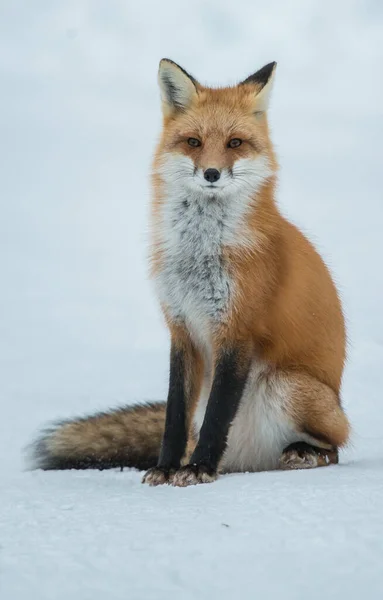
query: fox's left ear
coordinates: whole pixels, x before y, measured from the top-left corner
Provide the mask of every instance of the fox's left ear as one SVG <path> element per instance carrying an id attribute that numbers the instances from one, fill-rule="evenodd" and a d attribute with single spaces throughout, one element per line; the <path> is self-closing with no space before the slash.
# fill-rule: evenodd
<path id="1" fill-rule="evenodd" d="M 238 85 L 248 85 L 253 87 L 255 95 L 256 110 L 260 112 L 266 111 L 268 107 L 272 87 L 277 63 L 275 62 L 271 62 L 243 81 Z"/>

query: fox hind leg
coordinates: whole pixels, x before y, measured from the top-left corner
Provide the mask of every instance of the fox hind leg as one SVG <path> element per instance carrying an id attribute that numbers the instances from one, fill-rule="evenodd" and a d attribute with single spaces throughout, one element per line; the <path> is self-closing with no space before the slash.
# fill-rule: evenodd
<path id="1" fill-rule="evenodd" d="M 305 442 L 295 442 L 284 449 L 279 462 L 279 469 L 284 470 L 309 469 L 318 467 L 327 466 L 331 464 L 337 464 L 339 459 L 337 448 L 329 449 L 318 448 Z"/>
<path id="2" fill-rule="evenodd" d="M 285 470 L 314 468 L 338 463 L 338 448 L 346 444 L 348 440 L 350 429 L 347 417 L 343 411 L 338 396 L 333 389 L 306 373 L 294 374 L 287 375 L 290 391 L 290 400 L 286 408 L 290 418 L 295 423 L 297 431 L 302 435 L 302 441 L 292 443 L 284 449 L 279 462 L 279 468 Z"/>

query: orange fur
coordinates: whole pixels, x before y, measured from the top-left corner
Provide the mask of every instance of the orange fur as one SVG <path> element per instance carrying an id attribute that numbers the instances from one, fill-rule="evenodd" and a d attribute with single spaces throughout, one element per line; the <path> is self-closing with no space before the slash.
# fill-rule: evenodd
<path id="1" fill-rule="evenodd" d="M 225 263 L 235 283 L 235 298 L 225 320 L 213 334 L 213 350 L 215 356 L 223 345 L 246 344 L 257 359 L 266 363 L 273 369 L 287 372 L 295 390 L 294 403 L 291 413 L 302 428 L 315 432 L 316 436 L 336 446 L 344 444 L 348 440 L 349 428 L 347 420 L 339 404 L 339 394 L 345 358 L 345 326 L 339 298 L 328 270 L 320 256 L 304 235 L 281 215 L 275 203 L 277 163 L 270 138 L 266 112 L 254 115 L 257 108 L 257 95 L 252 84 L 213 90 L 196 83 L 197 92 L 186 109 L 181 111 L 165 111 L 161 138 L 156 151 L 153 165 L 152 240 L 152 277 L 162 270 L 162 255 L 158 234 L 160 209 L 167 201 L 166 192 L 158 172 L 163 156 L 169 153 L 185 155 L 191 158 L 196 168 L 230 168 L 240 158 L 258 157 L 262 152 L 268 159 L 272 175 L 257 194 L 246 219 L 249 241 L 246 247 L 227 245 L 224 249 Z M 235 150 L 227 148 L 227 142 L 232 138 L 242 138 L 247 141 Z M 202 141 L 201 147 L 193 148 L 186 143 L 189 137 L 197 138 Z"/>

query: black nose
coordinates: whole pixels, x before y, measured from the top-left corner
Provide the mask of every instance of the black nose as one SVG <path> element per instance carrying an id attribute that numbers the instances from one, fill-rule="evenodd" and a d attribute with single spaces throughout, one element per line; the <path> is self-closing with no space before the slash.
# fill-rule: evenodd
<path id="1" fill-rule="evenodd" d="M 220 172 L 217 169 L 213 168 L 207 168 L 204 173 L 204 177 L 208 182 L 213 183 L 219 180 L 220 176 Z"/>

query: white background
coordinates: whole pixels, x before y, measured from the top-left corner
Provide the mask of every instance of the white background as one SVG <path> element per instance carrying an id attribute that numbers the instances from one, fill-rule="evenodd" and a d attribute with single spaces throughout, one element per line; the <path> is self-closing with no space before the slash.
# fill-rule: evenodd
<path id="1" fill-rule="evenodd" d="M 383 594 L 383 318 L 383 209 L 382 182 L 383 96 L 383 6 L 379 0 L 207 1 L 40 0 L 14 1 L 0 4 L 0 405 L 0 590 L 5 600 L 58 598 L 68 600 L 194 598 L 312 598 L 381 598 Z M 44 422 L 141 400 L 166 398 L 169 340 L 147 277 L 147 227 L 150 161 L 160 127 L 160 108 L 156 81 L 158 61 L 164 56 L 176 60 L 204 84 L 233 84 L 272 60 L 279 62 L 269 119 L 281 166 L 278 200 L 281 210 L 308 234 L 327 261 L 341 291 L 349 330 L 349 359 L 343 384 L 343 401 L 354 427 L 352 447 L 342 454 L 341 466 L 304 473 L 271 473 L 227 476 L 214 485 L 182 490 L 141 487 L 139 474 L 133 472 L 25 473 L 22 449 Z"/>

